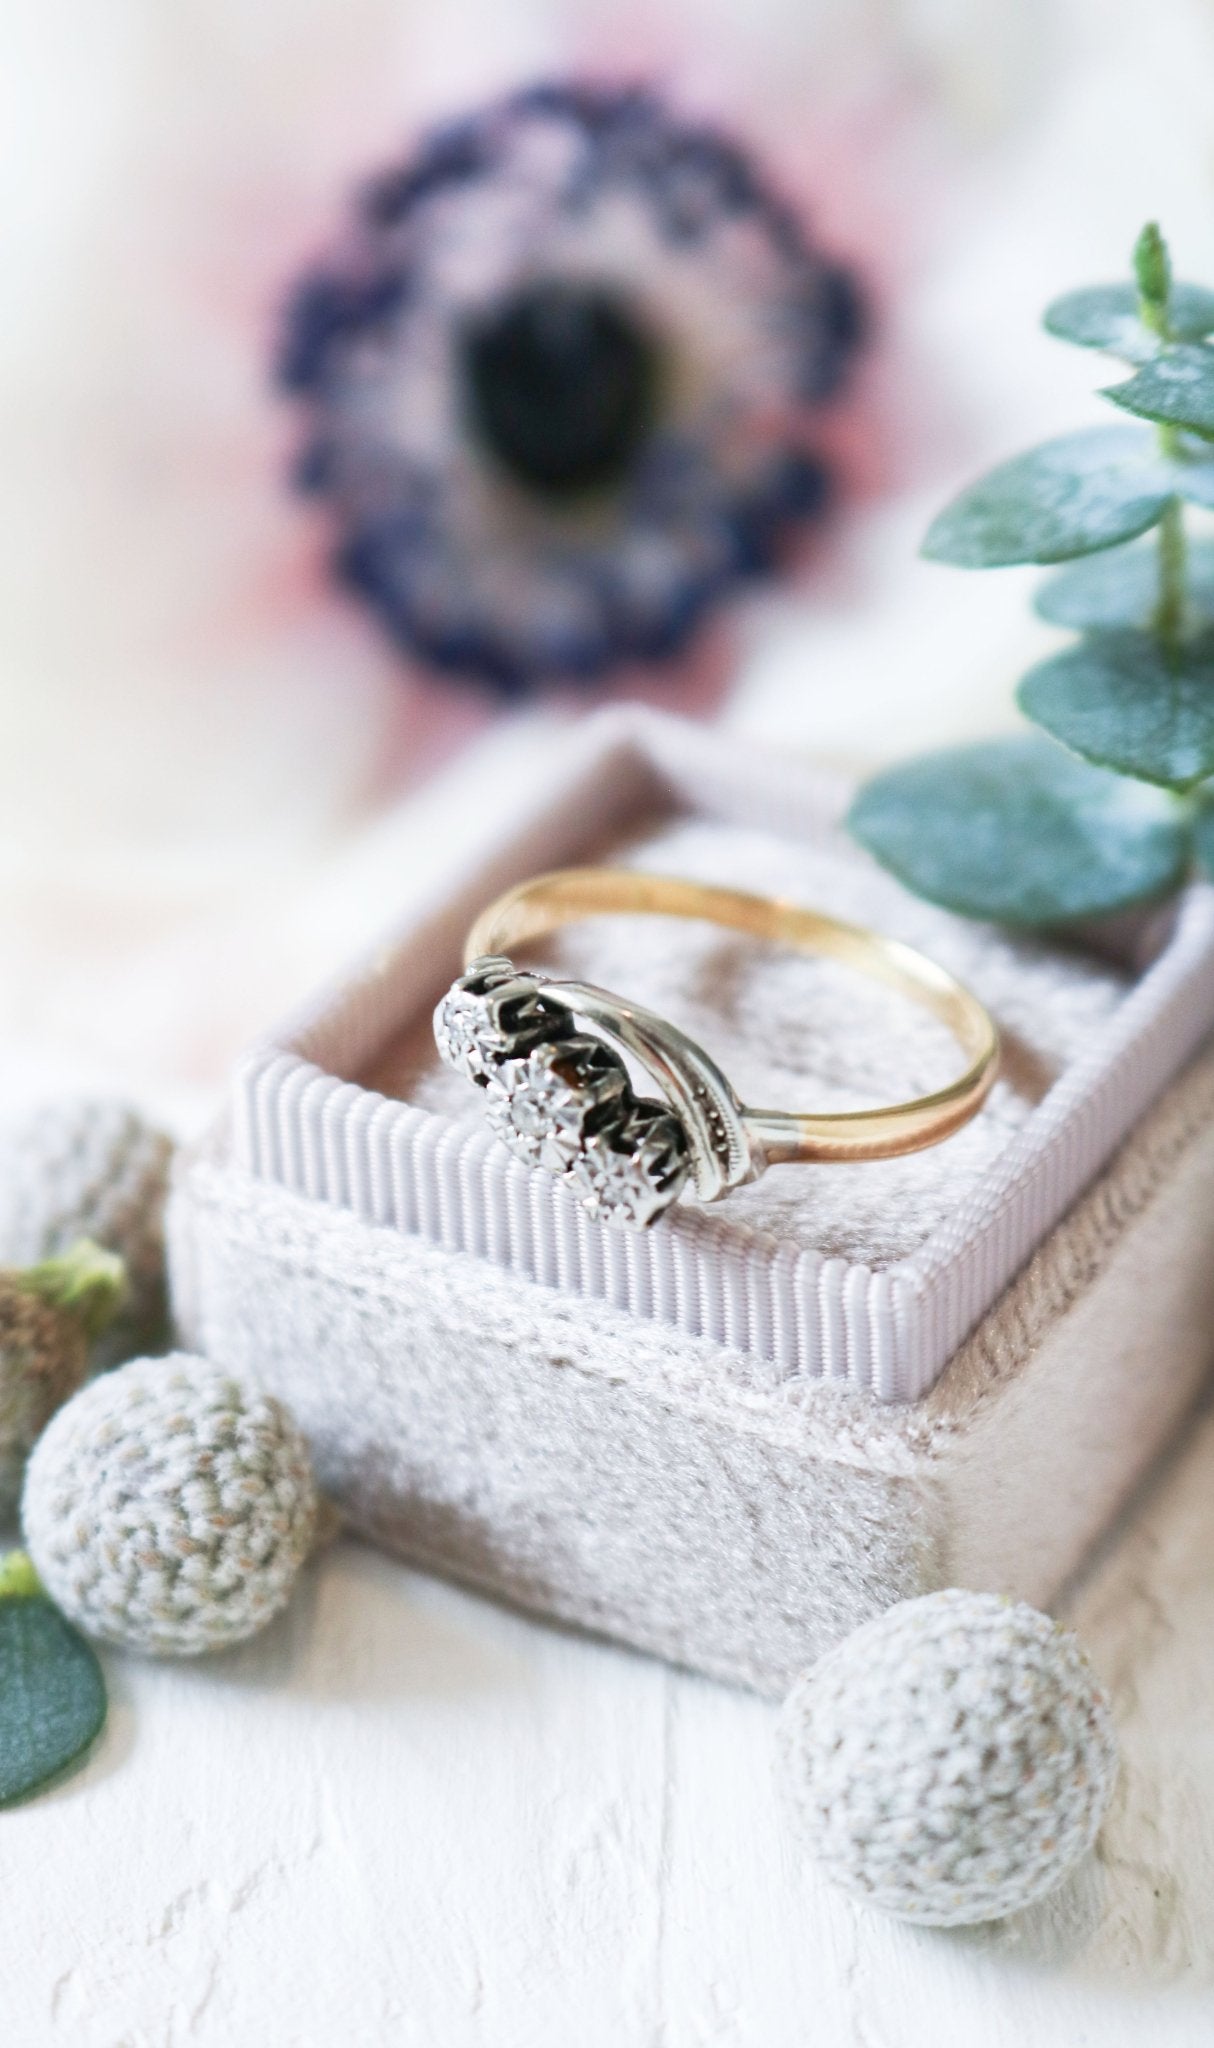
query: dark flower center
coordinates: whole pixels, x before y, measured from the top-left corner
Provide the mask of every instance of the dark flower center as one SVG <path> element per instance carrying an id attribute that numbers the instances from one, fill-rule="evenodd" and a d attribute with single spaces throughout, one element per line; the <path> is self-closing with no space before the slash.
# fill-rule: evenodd
<path id="1" fill-rule="evenodd" d="M 473 424 L 483 443 L 518 482 L 545 496 L 562 497 L 603 489 L 622 480 L 653 420 L 659 370 L 656 347 L 624 306 L 605 289 L 544 280 L 525 287 L 464 331 L 460 362 Z"/>

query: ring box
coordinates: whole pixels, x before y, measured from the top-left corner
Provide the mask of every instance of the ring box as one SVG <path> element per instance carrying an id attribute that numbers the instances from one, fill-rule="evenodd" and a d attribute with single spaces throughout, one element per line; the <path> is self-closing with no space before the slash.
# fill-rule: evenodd
<path id="1" fill-rule="evenodd" d="M 221 1125 L 180 1163 L 169 1219 L 174 1302 L 184 1341 L 257 1377 L 290 1404 L 312 1443 L 320 1478 L 358 1529 L 424 1566 L 687 1665 L 773 1693 L 839 1635 L 896 1598 L 955 1582 L 1048 1601 L 1186 1414 L 1214 1353 L 1214 1057 L 1199 1050 L 1214 1021 L 1214 890 L 1197 883 L 1176 904 L 1065 948 L 970 924 L 913 899 L 846 839 L 844 782 L 677 720 L 631 709 L 600 714 L 579 729 L 547 785 L 529 795 L 491 856 L 448 876 L 434 903 L 245 1061 Z M 803 902 L 916 944 L 968 983 L 995 1014 L 1004 1039 L 1004 1072 L 981 1116 L 945 1144 L 897 1161 L 776 1168 L 709 1209 L 681 1203 L 644 1234 L 593 1221 L 554 1178 L 514 1160 L 485 1129 L 475 1089 L 438 1066 L 428 1024 L 474 915 L 503 888 L 549 866 L 618 860 Z M 550 941 L 555 971 L 604 984 L 670 1017 L 711 1050 L 745 1099 L 780 1108 L 849 1108 L 919 1093 L 955 1073 L 959 1054 L 935 1019 L 849 972 L 704 926 L 613 917 Z"/>

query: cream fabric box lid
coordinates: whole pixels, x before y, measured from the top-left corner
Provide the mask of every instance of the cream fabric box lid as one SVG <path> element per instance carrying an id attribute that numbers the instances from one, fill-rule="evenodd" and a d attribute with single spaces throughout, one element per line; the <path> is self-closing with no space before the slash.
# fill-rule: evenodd
<path id="1" fill-rule="evenodd" d="M 937 1182 L 928 1231 L 907 1255 L 886 1260 L 834 1254 L 787 1205 L 729 1200 L 708 1211 L 681 1204 L 642 1235 L 591 1220 L 556 1180 L 516 1162 L 482 1125 L 420 1085 L 407 1100 L 368 1083 L 394 1041 L 423 1032 L 433 1003 L 459 967 L 463 935 L 476 912 L 500 890 L 540 869 L 602 858 L 659 816 L 717 830 L 714 878 L 754 887 L 754 874 L 718 871 L 763 836 L 763 870 L 791 896 L 821 883 L 817 906 L 851 915 L 873 903 L 873 920 L 961 967 L 995 1010 L 1030 1012 L 1084 991 L 1097 970 L 1035 942 L 1015 942 L 914 902 L 847 842 L 839 826 L 848 791 L 841 779 L 741 743 L 731 734 L 634 708 L 600 713 L 577 729 L 550 780 L 526 794 L 494 854 L 444 875 L 428 907 L 251 1054 L 238 1074 L 232 1140 L 234 1162 L 260 1178 L 400 1232 L 481 1257 L 542 1285 L 608 1301 L 639 1317 L 755 1353 L 777 1374 L 843 1379 L 885 1400 L 917 1399 L 931 1387 L 953 1353 L 1214 1024 L 1214 889 L 1197 883 L 1166 913 L 1133 925 L 1134 955 L 1118 976 L 1110 969 L 1036 1095 L 1021 1090 L 1020 1115 L 989 1120 L 953 1174 L 962 1190 L 955 1202 L 938 1199 L 946 1147 L 924 1155 Z M 777 1168 L 778 1175 L 874 1173 L 875 1168 Z M 892 1180 L 888 1200 L 914 1203 L 914 1182 Z M 657 841 L 696 858 L 695 833 Z"/>

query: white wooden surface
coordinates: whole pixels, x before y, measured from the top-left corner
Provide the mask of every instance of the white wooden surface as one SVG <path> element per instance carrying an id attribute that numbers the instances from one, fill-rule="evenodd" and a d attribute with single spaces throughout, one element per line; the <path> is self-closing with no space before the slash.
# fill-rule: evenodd
<path id="1" fill-rule="evenodd" d="M 1214 2022 L 1210 1877 L 1214 1847 L 1214 1584 L 1214 1427 L 1206 1423 L 1168 1487 L 1151 1499 L 1076 1611 L 1116 1697 L 1127 1769 L 1097 1860 L 1052 1909 L 976 1934 L 909 1933 L 831 1895 L 797 1862 L 772 1799 L 769 1708 L 623 1654 L 542 1629 L 343 1543 L 320 1564 L 288 1617 L 262 1643 L 206 1668 L 155 1669 L 110 1659 L 114 1723 L 86 1777 L 4 1819 L 3 2001 L 7 2042 L 98 2048 L 178 2048 L 179 2043 L 368 2048 L 373 2044 L 694 2048 L 973 2048 L 1131 2048 L 1207 2048 Z"/>
<path id="2" fill-rule="evenodd" d="M 1133 1508 L 1073 1602 L 1073 1613 L 1114 1693 L 1127 1766 L 1099 1856 L 1052 1904 L 997 1931 L 913 1935 L 829 1895 L 799 1863 L 773 1803 L 769 1707 L 514 1616 L 342 1541 L 316 1564 L 288 1617 L 240 1655 L 190 1668 L 108 1658 L 113 1720 L 85 1774 L 0 1821 L 0 2042 L 13 2048 L 929 2048 L 1208 2048 L 1214 2027 L 1214 1414 Z M 189 1130 L 208 1113 L 240 1044 L 378 926 L 454 847 L 491 828 L 499 777 L 532 772 L 559 712 L 503 727 L 399 812 L 384 795 L 435 722 L 353 615 L 309 592 L 299 515 L 283 504 L 257 362 L 266 284 L 299 251 L 347 170 L 381 149 L 404 109 L 482 74 L 609 48 L 616 12 L 591 0 L 457 5 L 211 0 L 167 12 L 152 0 L 8 0 L 12 142 L 0 514 L 0 1089 L 10 1097 L 82 1080 L 131 1089 Z M 1083 277 L 1116 274 L 1142 216 L 1161 212 L 1187 272 L 1214 274 L 1214 23 L 1200 0 L 1069 0 L 1055 9 L 984 0 L 966 9 L 673 0 L 646 13 L 647 31 L 697 75 L 725 75 L 785 128 L 818 77 L 911 79 L 928 112 L 905 140 L 915 228 L 890 294 L 880 405 L 885 484 L 842 525 L 810 595 L 753 608 L 729 716 L 738 726 L 830 753 L 905 749 L 1005 718 L 1011 679 L 1049 636 L 1024 614 L 1025 576 L 965 579 L 914 561 L 923 518 L 958 477 L 1031 436 L 1096 416 L 1086 394 L 1101 368 L 1034 335 L 1039 302 Z M 877 94 L 866 147 L 879 157 L 903 102 Z M 846 153 L 826 210 L 843 228 L 847 179 L 870 174 Z"/>

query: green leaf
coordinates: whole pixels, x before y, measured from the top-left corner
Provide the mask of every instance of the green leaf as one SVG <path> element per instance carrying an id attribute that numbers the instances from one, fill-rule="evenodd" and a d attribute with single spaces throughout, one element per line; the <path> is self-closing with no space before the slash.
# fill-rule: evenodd
<path id="1" fill-rule="evenodd" d="M 922 548 L 928 558 L 972 568 L 1062 561 L 1134 538 L 1158 522 L 1173 491 L 1173 466 L 1161 459 L 1148 429 L 1117 427 L 1091 429 L 1055 440 L 1000 466 L 966 490 L 934 520 Z"/>
<path id="2" fill-rule="evenodd" d="M 1174 425 L 1202 434 L 1214 434 L 1214 350 L 1197 344 L 1168 345 L 1126 382 L 1106 389 L 1101 394 L 1126 411 L 1152 421 Z"/>
<path id="3" fill-rule="evenodd" d="M 40 1789 L 82 1758 L 104 1724 L 107 1705 L 104 1681 L 98 1660 L 90 1646 L 43 1595 L 0 1599 L 0 1804 L 16 1801 Z"/>
<path id="4" fill-rule="evenodd" d="M 1148 627 L 1159 599 L 1158 553 L 1154 543 L 1146 542 L 1106 551 L 1070 565 L 1048 579 L 1035 594 L 1035 607 L 1040 616 L 1051 624 L 1076 630 Z M 1191 608 L 1198 617 L 1214 622 L 1214 542 L 1195 542 L 1188 546 L 1186 579 Z"/>
<path id="5" fill-rule="evenodd" d="M 1128 283 L 1075 290 L 1054 301 L 1045 312 L 1044 325 L 1051 334 L 1081 346 L 1100 349 L 1134 363 L 1146 363 L 1160 350 L 1160 338 L 1142 321 L 1137 288 Z M 1192 285 L 1178 284 L 1171 287 L 1168 318 L 1171 334 L 1177 341 L 1194 341 L 1214 332 L 1214 292 Z"/>
<path id="6" fill-rule="evenodd" d="M 1170 663 L 1155 635 L 1135 630 L 1095 633 L 1081 645 L 1034 667 L 1022 680 L 1016 696 L 1023 713 L 1088 761 L 1176 790 L 1188 789 L 1214 772 L 1214 636 L 1183 644 Z"/>
<path id="7" fill-rule="evenodd" d="M 916 893 L 963 914 L 1026 926 L 1055 926 L 1111 911 L 1161 894 L 1179 883 L 1188 866 L 1190 835 L 1186 813 L 1176 800 L 1147 786 L 1089 766 L 1042 736 L 1028 735 L 934 753 L 884 772 L 860 791 L 848 820 L 856 839 Z"/>

